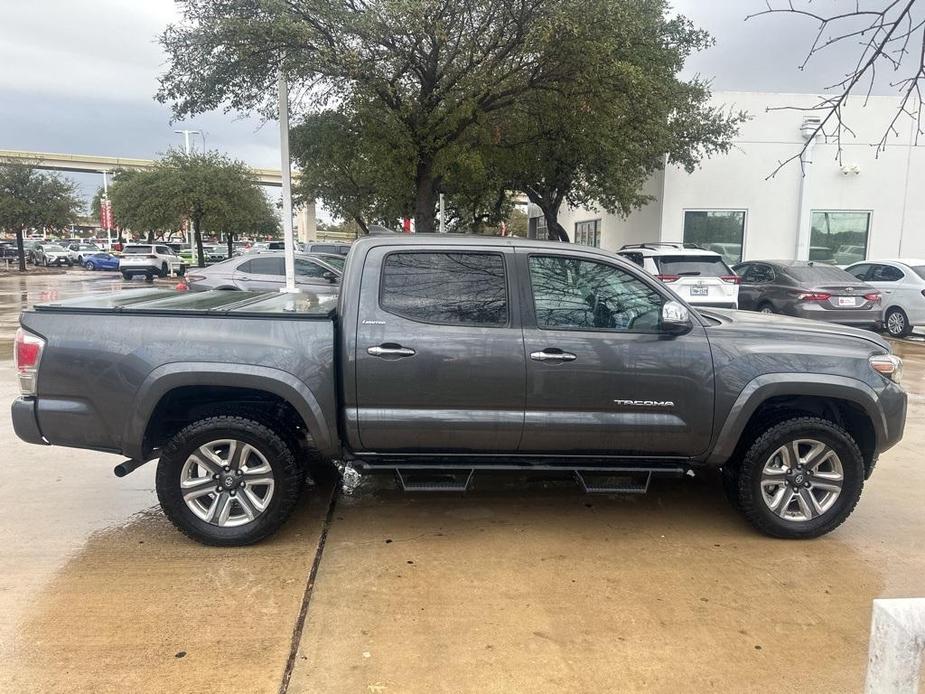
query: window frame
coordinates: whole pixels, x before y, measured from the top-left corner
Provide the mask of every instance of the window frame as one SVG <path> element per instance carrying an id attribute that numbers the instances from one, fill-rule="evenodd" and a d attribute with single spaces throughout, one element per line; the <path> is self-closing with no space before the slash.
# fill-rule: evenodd
<path id="1" fill-rule="evenodd" d="M 688 243 L 685 239 L 686 216 L 688 212 L 716 212 L 743 213 L 744 217 L 742 227 L 742 236 L 740 258 L 738 263 L 726 263 L 731 267 L 740 263 L 746 262 L 746 252 L 749 228 L 750 212 L 750 208 L 730 207 L 692 207 L 681 209 L 681 239 L 682 243 Z M 725 263 L 725 256 L 720 254 L 723 258 Z"/>
<path id="2" fill-rule="evenodd" d="M 591 333 L 610 336 L 617 335 L 663 335 L 664 331 L 661 327 L 661 315 L 659 315 L 659 327 L 655 330 L 637 330 L 631 329 L 623 330 L 596 328 L 554 327 L 540 326 L 537 316 L 535 292 L 533 284 L 533 276 L 530 270 L 530 260 L 535 257 L 563 258 L 596 263 L 626 274 L 638 281 L 662 299 L 662 309 L 667 302 L 677 300 L 663 291 L 660 283 L 643 270 L 639 273 L 611 262 L 606 258 L 569 253 L 531 249 L 524 253 L 523 269 L 525 276 L 526 295 L 524 301 L 526 312 L 523 329 L 535 329 L 547 332 L 564 332 Z M 692 321 L 696 321 L 693 310 L 691 310 Z"/>
<path id="3" fill-rule="evenodd" d="M 812 221 L 815 214 L 863 214 L 867 215 L 867 227 L 864 240 L 864 256 L 862 259 L 849 264 L 870 262 L 870 241 L 873 228 L 874 218 L 874 211 L 871 209 L 852 209 L 814 208 L 810 210 L 810 236 L 809 243 L 812 248 Z M 835 249 L 832 249 L 832 257 L 835 257 Z"/>
<path id="4" fill-rule="evenodd" d="M 591 248 L 601 249 L 602 233 L 602 218 L 598 217 L 591 219 L 576 221 L 573 226 L 572 242 L 576 245 Z M 592 245 L 580 242 L 578 238 L 579 231 L 579 227 L 585 225 L 594 225 L 592 233 L 595 235 L 596 245 Z"/>
<path id="5" fill-rule="evenodd" d="M 379 274 L 376 300 L 377 310 L 410 322 L 438 327 L 475 328 L 489 328 L 500 329 L 511 328 L 513 324 L 513 315 L 516 308 L 512 299 L 511 272 L 509 266 L 508 254 L 500 250 L 478 249 L 461 249 L 454 247 L 449 249 L 432 248 L 398 249 L 389 251 L 382 256 L 379 265 Z M 386 275 L 386 268 L 389 258 L 394 255 L 409 255 L 412 254 L 443 255 L 463 254 L 474 255 L 491 255 L 500 257 L 502 271 L 504 275 L 506 310 L 506 322 L 489 324 L 468 322 L 458 323 L 428 321 L 408 316 L 398 313 L 383 306 L 384 286 Z"/>

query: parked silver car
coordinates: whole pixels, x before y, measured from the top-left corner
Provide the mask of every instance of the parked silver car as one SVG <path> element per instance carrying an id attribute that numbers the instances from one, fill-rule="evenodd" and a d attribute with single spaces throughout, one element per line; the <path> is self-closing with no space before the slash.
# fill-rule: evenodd
<path id="1" fill-rule="evenodd" d="M 881 292 L 883 296 L 884 320 L 884 327 L 892 337 L 907 337 L 915 326 L 925 326 L 925 259 L 887 259 L 874 261 L 864 261 L 847 267 L 845 271 Z"/>
<path id="2" fill-rule="evenodd" d="M 249 254 L 237 257 L 203 268 L 194 268 L 189 271 L 186 278 L 188 288 L 192 291 L 204 291 L 213 289 L 258 291 L 280 289 L 285 283 L 285 265 L 284 254 L 279 252 L 268 252 L 253 255 Z M 337 295 L 342 271 L 317 256 L 298 254 L 295 259 L 296 284 L 316 295 Z"/>

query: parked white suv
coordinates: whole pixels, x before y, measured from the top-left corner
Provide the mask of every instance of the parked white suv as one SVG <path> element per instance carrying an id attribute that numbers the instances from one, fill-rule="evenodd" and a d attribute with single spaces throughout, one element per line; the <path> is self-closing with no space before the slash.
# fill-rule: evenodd
<path id="1" fill-rule="evenodd" d="M 125 279 L 129 279 L 137 275 L 144 275 L 148 280 L 156 276 L 167 277 L 171 274 L 182 276 L 184 268 L 182 260 L 167 244 L 128 244 L 123 249 L 119 269 Z"/>
<path id="2" fill-rule="evenodd" d="M 845 268 L 847 272 L 880 291 L 884 308 L 884 327 L 892 337 L 907 337 L 915 326 L 925 325 L 925 259 L 890 259 L 890 260 L 864 261 L 853 264 Z"/>
<path id="3" fill-rule="evenodd" d="M 740 278 L 728 265 L 721 254 L 689 244 L 665 242 L 624 246 L 617 254 L 637 264 L 666 284 L 691 305 L 696 306 L 737 309 Z"/>

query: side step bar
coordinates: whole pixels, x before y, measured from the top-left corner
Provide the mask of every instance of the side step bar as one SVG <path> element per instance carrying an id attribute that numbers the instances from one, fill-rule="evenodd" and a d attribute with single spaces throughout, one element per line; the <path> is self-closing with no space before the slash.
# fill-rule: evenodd
<path id="1" fill-rule="evenodd" d="M 396 468 L 395 472 L 403 491 L 440 492 L 463 492 L 467 491 L 471 483 L 475 470 L 421 470 Z"/>
<path id="2" fill-rule="evenodd" d="M 523 468 L 481 467 L 435 467 L 420 465 L 416 466 L 367 466 L 360 469 L 364 472 L 393 472 L 403 492 L 466 492 L 471 486 L 476 472 L 489 473 L 511 472 L 516 473 L 529 472 Z M 543 472 L 556 472 L 571 476 L 585 493 L 594 494 L 646 494 L 654 475 L 677 477 L 684 476 L 685 470 L 680 466 L 649 468 L 644 467 L 603 469 L 599 468 L 546 468 Z"/>

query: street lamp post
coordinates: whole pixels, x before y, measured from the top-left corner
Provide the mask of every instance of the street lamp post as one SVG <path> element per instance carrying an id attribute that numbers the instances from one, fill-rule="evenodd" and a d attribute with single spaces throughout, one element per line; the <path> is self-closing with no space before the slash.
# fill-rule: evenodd
<path id="1" fill-rule="evenodd" d="M 203 143 L 205 143 L 205 138 L 201 130 L 181 129 L 173 132 L 184 135 L 184 150 L 186 155 L 189 156 L 191 152 L 191 143 L 190 136 L 197 133 L 203 137 Z"/>

